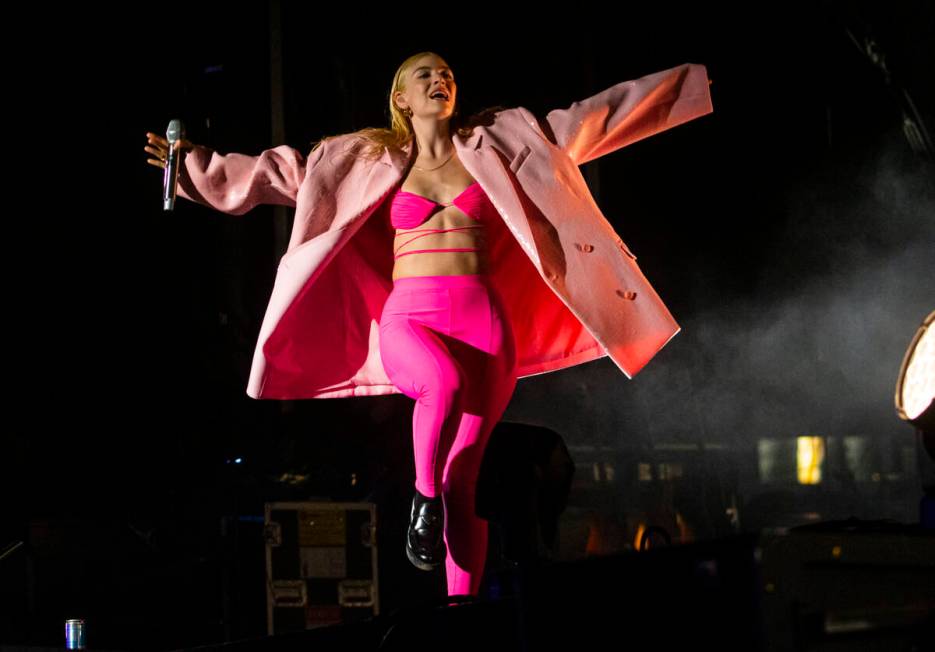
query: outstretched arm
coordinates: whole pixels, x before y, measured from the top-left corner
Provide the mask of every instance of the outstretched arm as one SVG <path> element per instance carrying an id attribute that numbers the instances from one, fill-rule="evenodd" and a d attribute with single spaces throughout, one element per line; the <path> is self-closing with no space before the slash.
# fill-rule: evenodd
<path id="1" fill-rule="evenodd" d="M 286 145 L 266 150 L 256 156 L 233 153 L 223 155 L 204 146 L 196 145 L 186 154 L 179 171 L 178 192 L 180 196 L 232 215 L 242 215 L 259 204 L 275 204 L 295 207 L 298 190 L 309 170 L 320 160 L 324 147 L 317 148 L 308 159 L 299 151 Z"/>
<path id="2" fill-rule="evenodd" d="M 573 103 L 569 108 L 552 110 L 546 115 L 544 128 L 551 128 L 553 141 L 579 165 L 600 157 L 632 143 L 711 112 L 712 108 L 706 68 L 700 64 L 685 64 L 634 80 L 621 82 L 595 95 Z"/>

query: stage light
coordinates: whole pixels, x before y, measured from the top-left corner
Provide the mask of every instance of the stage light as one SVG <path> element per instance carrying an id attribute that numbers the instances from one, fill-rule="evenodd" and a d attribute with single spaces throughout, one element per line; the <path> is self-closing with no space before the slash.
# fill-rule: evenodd
<path id="1" fill-rule="evenodd" d="M 920 502 L 920 520 L 923 527 L 935 529 L 935 408 L 932 403 L 935 398 L 935 334 L 932 327 L 935 320 L 935 310 L 926 317 L 913 338 L 904 356 L 896 384 L 895 401 L 898 416 L 916 428 L 917 456 L 922 483 L 925 494 Z"/>
<path id="2" fill-rule="evenodd" d="M 935 315 L 934 310 L 925 319 L 917 331 L 904 356 L 897 381 L 895 399 L 897 412 L 902 419 L 925 431 L 932 432 L 935 428 L 935 413 L 932 406 L 935 395 L 935 333 L 932 328 Z"/>

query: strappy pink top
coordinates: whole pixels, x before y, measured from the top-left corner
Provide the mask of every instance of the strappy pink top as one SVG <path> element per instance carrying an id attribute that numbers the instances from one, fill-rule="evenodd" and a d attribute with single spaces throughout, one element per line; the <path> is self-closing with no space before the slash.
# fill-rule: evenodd
<path id="1" fill-rule="evenodd" d="M 425 222 L 438 209 L 448 206 L 455 205 L 466 214 L 479 222 L 491 216 L 495 209 L 478 182 L 474 181 L 449 204 L 442 204 L 416 194 L 399 189 L 393 198 L 390 209 L 390 220 L 394 228 L 411 229 Z M 424 232 L 405 242 L 394 251 L 394 259 L 411 254 L 428 252 L 479 251 L 475 248 L 431 249 L 408 251 L 399 255 L 395 255 L 403 246 L 421 237 L 434 233 L 477 228 L 484 228 L 482 224 L 445 229 L 420 229 L 413 232 Z"/>

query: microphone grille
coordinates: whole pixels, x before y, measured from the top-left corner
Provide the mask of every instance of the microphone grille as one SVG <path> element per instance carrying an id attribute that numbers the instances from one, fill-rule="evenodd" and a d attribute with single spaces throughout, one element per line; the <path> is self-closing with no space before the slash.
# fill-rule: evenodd
<path id="1" fill-rule="evenodd" d="M 171 120 L 167 129 L 167 139 L 170 143 L 174 141 L 185 137 L 185 130 L 182 121 L 178 119 Z"/>

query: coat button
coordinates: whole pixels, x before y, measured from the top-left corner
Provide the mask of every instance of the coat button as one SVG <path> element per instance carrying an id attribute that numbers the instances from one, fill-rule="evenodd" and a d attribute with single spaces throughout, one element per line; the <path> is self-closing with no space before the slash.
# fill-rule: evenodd
<path id="1" fill-rule="evenodd" d="M 626 291 L 618 289 L 616 290 L 616 294 L 621 297 L 626 299 L 631 300 L 635 299 L 637 293 L 634 291 Z"/>
<path id="2" fill-rule="evenodd" d="M 575 247 L 580 251 L 586 252 L 590 252 L 594 249 L 593 245 L 585 243 L 586 244 L 575 243 Z"/>
<path id="3" fill-rule="evenodd" d="M 619 249 L 632 259 L 636 260 L 637 257 L 621 242 L 618 241 L 617 245 Z"/>

